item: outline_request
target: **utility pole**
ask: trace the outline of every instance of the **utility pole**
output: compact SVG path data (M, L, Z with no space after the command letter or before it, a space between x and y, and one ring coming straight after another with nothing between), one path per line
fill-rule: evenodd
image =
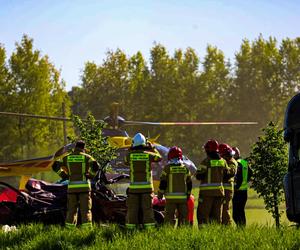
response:
M63 120L63 129L64 141L64 145L68 144L67 143L67 135L66 124L66 120ZM62 105L62 112L63 118L67 118L66 117L65 102L63 102Z

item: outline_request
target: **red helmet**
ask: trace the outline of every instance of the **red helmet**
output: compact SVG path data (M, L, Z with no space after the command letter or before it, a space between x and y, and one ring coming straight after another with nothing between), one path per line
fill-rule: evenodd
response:
M237 159L241 158L240 157L240 149L239 151L238 147L233 147L232 149L235 153L234 157Z
M228 144L223 143L219 145L219 148L220 154L222 157L227 156L232 156L236 153L233 150Z
M173 158L177 158L181 160L182 160L182 152L181 148L177 147L178 146L174 146L170 148L168 154L168 160L175 159Z
M218 152L219 150L219 145L217 141L213 139L208 140L205 144L204 147L204 148L206 152Z

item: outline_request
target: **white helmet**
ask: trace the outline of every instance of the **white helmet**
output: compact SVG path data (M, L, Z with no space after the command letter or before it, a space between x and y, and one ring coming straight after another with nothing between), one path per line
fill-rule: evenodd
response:
M146 146L146 139L144 135L140 133L137 133L133 138L133 142L132 146L134 147L141 146Z

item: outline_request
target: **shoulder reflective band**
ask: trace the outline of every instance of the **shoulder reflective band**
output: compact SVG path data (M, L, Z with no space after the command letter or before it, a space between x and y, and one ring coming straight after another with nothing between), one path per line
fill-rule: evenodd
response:
M221 159L219 160L210 160L210 166L213 167L224 167L225 165L225 161Z

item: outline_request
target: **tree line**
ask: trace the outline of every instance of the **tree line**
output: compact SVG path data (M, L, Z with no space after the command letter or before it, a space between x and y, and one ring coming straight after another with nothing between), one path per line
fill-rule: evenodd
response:
M0 44L0 111L6 111L61 116L61 102L66 102L67 114L73 113L85 118L90 111L96 118L101 119L109 114L109 107L112 102L120 102L120 114L128 120L149 121L258 121L258 126L243 125L239 126L171 126L129 126L124 128L132 135L138 131L153 137L160 135L159 142L165 145L177 145L183 148L185 154L197 163L202 156L202 146L208 138L212 138L239 147L245 156L249 153L251 144L256 141L259 131L272 120L282 125L286 103L300 88L300 38L291 39L287 38L279 42L273 37L266 39L260 34L254 41L243 40L232 60L227 59L222 51L214 46L208 45L204 56L198 54L194 48L178 49L171 53L161 44L154 44L150 51L150 58L146 59L141 52L129 56L120 49L107 51L106 56L102 63L86 62L83 68L80 84L67 93L64 82L59 72L46 56L41 55L40 51L33 48L33 39L24 35L20 43L16 43L16 49L7 60L4 46ZM47 121L6 117L1 117L0 146L0 160L24 158L50 152L63 144L62 124L52 121ZM69 133L73 133L73 129L69 125Z

